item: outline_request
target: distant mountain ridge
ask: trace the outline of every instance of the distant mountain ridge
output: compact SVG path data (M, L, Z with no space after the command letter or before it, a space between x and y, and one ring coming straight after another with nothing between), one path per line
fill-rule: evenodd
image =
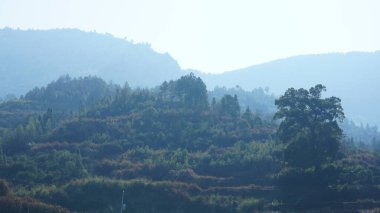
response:
M327 87L327 94L336 96L342 99L343 106L347 115L358 122L370 123L380 125L380 111L377 109L380 104L380 87L380 51L372 53L362 52L338 53L330 54L308 55L297 56L270 62L220 74L199 74L209 87L213 87L217 85L223 85L229 87L233 87L237 85L249 90L259 87L269 87L271 91L277 95L282 94L288 87L301 88L308 88L320 83Z
M336 84L333 82L345 83L352 82L363 83L362 80L368 80L367 76L378 78L380 74L377 70L380 70L380 50L372 53L367 52L332 53L309 55L303 55L280 59L261 64L217 74L210 74L198 73L212 86L216 86L222 84L230 87L235 86L237 81L242 88L251 89L258 86L263 87L270 86L270 89L277 94L280 94L291 85L296 88L299 87L311 86L317 83ZM371 79L374 80L380 80L380 79ZM289 81L282 81L285 79Z
M23 94L36 86L43 86L63 75L68 74L74 77L88 75L96 75L108 81L112 81L119 84L123 84L127 79L130 86L151 87L158 85L165 80L177 78L184 74L176 61L169 54L161 54L153 51L149 45L145 44L134 44L124 39L116 38L108 34L100 34L92 32L85 32L73 29L41 30L16 30L5 28L0 31L0 98L10 92L17 95Z
M194 70L183 70L169 54L161 54L156 52L146 44L135 44L124 39L116 38L108 34L101 34L71 29L49 30L15 30L7 28L0 30L0 97L4 97L8 93L22 95L36 86L43 86L63 75L68 74L73 77L89 75L95 75L109 81L122 84L127 81L131 87L152 87L160 85L163 81L175 79L192 71L201 77L205 81L210 91L216 86L234 87L238 85L247 90L251 90L258 87L268 87L276 95L281 95L288 87L301 88L309 88L320 82L327 87L327 94L336 96L341 98L347 116L358 122L376 124L380 126L380 112L377 108L380 104L380 83L380 51L371 53L365 52L338 53L296 56L219 74L207 74Z

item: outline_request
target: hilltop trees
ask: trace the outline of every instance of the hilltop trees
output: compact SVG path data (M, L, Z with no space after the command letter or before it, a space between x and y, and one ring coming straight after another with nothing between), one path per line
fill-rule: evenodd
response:
M236 95L232 96L228 94L226 95L224 95L220 102L221 106L220 109L220 113L223 115L228 115L235 118L239 116L240 114L240 106Z
M180 100L187 106L192 107L203 110L208 108L208 101L206 85L204 83L201 78L197 77L192 73L188 74L190 75L183 76L175 82L176 84L175 86L177 95Z
M307 90L302 88L297 90L293 88L288 89L285 94L275 101L278 111L273 118L281 120L278 133L279 139L288 146L285 151L285 161L292 166L307 168L315 166L317 167L330 159L334 158L338 150L341 137L342 137L342 131L338 125L338 121L342 121L344 115L340 99L336 97L321 98L321 93L327 88L319 84Z
M160 95L161 104L168 104L172 107L183 107L198 110L203 110L208 109L208 95L205 83L203 82L201 78L197 77L192 73L188 75L182 76L181 78L175 81L170 81L169 83L165 81L160 87Z
M67 75L59 77L59 79L50 83L45 87L38 88L38 87L32 90L25 94L24 100L42 104L42 108L46 107L53 108L61 110L74 110L82 108L83 109L94 105L104 98L111 95L114 89L116 89L114 85L109 85L102 79L97 77L87 76L88 77L72 78Z

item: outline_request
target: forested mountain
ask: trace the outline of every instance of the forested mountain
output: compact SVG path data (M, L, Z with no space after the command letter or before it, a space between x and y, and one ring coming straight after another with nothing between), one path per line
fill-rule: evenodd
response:
M71 29L53 30L16 30L5 28L0 31L0 97L10 94L21 95L36 86L43 86L63 75L68 74L75 77L89 75L96 75L108 81L112 81L119 84L123 84L127 79L131 86L152 87L157 85L164 81L176 78L185 73L181 70L176 61L169 54L160 54L152 50L148 44L135 44L125 39L116 38L108 34L100 34L93 32L85 32L78 30Z
M98 77L72 78L66 75L43 87L35 88L23 96L0 104L0 209L7 212L119 212L121 208L121 197L124 189L126 208L124 212L255 212L336 212L377 211L380 207L380 140L375 138L370 146L356 146L355 138L347 140L338 125L344 114L338 97L321 97L324 88L321 84L307 89L289 89L275 101L277 109L261 110L275 98L259 88L248 93L237 86L231 89L219 88L209 92L202 79L191 73L175 80L165 81L152 89L132 88L126 83L122 86L107 83ZM279 120L274 120L270 113L274 113Z
M188 73L188 70L181 69L175 60L169 54L160 54L152 50L148 44L135 44L125 39L116 38L108 34L101 34L70 29L54 30L15 30L7 28L0 30L0 96L4 99L7 94L23 95L35 86L43 86L63 75L69 74L74 77L90 75L95 75L101 77L107 82L111 80L115 83L121 85L128 80L131 87L153 87L166 80L167 81ZM208 74L198 71L192 71L203 79L210 90L217 86L222 87L233 88L237 85L246 90L269 87L269 91L277 96L290 87L303 87L307 88L318 83L326 85L329 89L328 94L340 97L346 112L347 117L359 123L367 123L380 126L380 111L376 109L379 104L380 96L375 91L379 90L380 71L380 52L368 53L353 52L345 54L338 53L315 55L296 56L246 68L227 72L220 74Z
M229 87L234 87L238 85L247 90L250 90L259 87L269 87L271 92L277 95L289 87L297 88L302 87L306 88L319 83L326 85L329 89L328 94L340 97L347 116L357 122L369 123L373 124L380 125L380 112L377 108L380 104L380 93L376 92L380 87L380 51L372 53L367 53L355 52L344 54L337 53L331 54L311 55L297 56L270 62L263 64L227 72L220 74L199 74L209 87L213 87L217 85L223 85Z

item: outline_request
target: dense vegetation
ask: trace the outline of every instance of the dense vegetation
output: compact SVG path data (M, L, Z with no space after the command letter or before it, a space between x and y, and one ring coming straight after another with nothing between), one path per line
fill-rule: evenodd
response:
M126 83L123 87L106 83L98 77L72 78L65 76L42 88L33 89L22 97L5 102L0 105L0 179L0 208L13 212L120 212L122 191L125 190L126 212L243 212L266 211L357 211L361 209L374 210L380 206L380 158L375 139L372 146L356 145L353 138L348 140L338 124L344 115L338 97L320 98L325 87L318 85L309 89L289 89L276 102L278 109L273 120L274 108L267 108L275 98L261 89L245 92L238 87L232 89L218 88L208 93L206 86L200 78L191 74L162 84L154 89L131 89Z

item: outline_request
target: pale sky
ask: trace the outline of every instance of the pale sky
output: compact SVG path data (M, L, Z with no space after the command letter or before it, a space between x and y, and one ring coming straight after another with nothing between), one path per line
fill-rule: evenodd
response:
M380 0L227 0L0 0L0 28L7 27L29 29L76 28L88 31L106 32L136 42L143 42L150 43L153 49L162 53L167 52L177 60L181 67L185 69L190 68L215 73L241 68L269 61L301 54L309 54L356 51L371 51L380 50Z

